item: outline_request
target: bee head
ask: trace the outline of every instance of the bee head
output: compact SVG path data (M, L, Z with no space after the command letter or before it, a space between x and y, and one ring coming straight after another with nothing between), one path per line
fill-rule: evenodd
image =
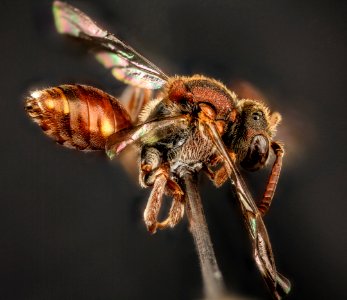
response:
M235 121L230 126L223 138L226 144L236 155L238 161L242 167L250 171L254 171L264 167L269 156L269 151L272 138L275 134L276 128L281 119L280 113L274 113L270 114L269 110L263 103L253 100L245 100L240 100L237 105L237 115Z

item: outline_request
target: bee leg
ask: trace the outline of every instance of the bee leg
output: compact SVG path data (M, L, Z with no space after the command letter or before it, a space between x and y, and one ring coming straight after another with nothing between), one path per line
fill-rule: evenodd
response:
M203 170L211 181L214 181L216 171L213 171L210 167L205 165L202 170Z
M156 178L156 173L155 173L161 164L162 159L161 154L159 150L153 147L144 147L141 153L141 162L139 178L140 185L143 187L148 187L153 185ZM166 173L168 173L168 169L167 167Z
M141 154L140 184L144 187L153 186L144 214L144 218L148 231L152 233L156 232L157 228L163 229L167 227L173 227L180 221L183 216L184 210L184 194L181 188L177 182L170 178L170 169L168 163L162 163L161 154L159 150L153 147L148 147L143 150ZM162 204L164 193L165 193L173 197L173 201L167 218L162 222L157 222L158 215Z
M158 168L153 176L155 177L152 190L145 209L144 214L144 220L146 225L149 232L153 234L156 232L158 223L157 220L159 212L161 207L167 181L167 174L165 174L166 170L162 168Z
M208 177L214 184L217 187L219 187L223 185L228 178L228 174L226 168L223 166L221 166L218 170L214 171L212 170L207 166L202 170L204 170Z
M228 179L229 177L227 170L225 167L226 166L221 166L218 170L214 172L214 175L212 180L215 186L218 187L222 186Z
M264 216L268 210L272 202L273 198L279 178L281 170L282 164L282 159L284 155L284 150L283 146L276 142L272 142L271 144L271 148L272 148L276 156L268 181L265 192L262 199L257 206L262 216Z
M160 229L164 229L168 227L173 227L178 224L181 219L183 218L184 212L184 204L185 206L184 198L184 194L181 188L178 184L178 183L171 179L169 179L166 187L167 191L173 198L171 207L169 213L168 217L163 221L158 223L157 226Z
M211 170L209 166L215 166L220 163L224 161L222 156L216 156L211 160L210 164L205 166L204 170L210 179L214 184L217 188L221 186L228 180L229 176L226 168L223 164L215 171ZM231 158L234 160L236 159L234 153L229 153Z
M169 168L165 165L160 166L161 162L161 154L159 150L153 147L144 147L141 153L141 162L139 178L140 184L143 187L147 187L152 186L152 190L145 209L144 214L144 220L146 225L149 232L155 233L157 228L157 218L161 207L166 185L168 179L169 173Z
M146 184L151 185L153 181L153 187L146 208L144 212L144 218L148 231L154 234L158 228L160 229L164 229L168 227L173 227L182 219L184 212L184 194L182 190L178 184L173 180L169 178L169 169L167 165L162 165L152 172L151 171L148 177L147 176ZM164 221L160 222L157 221L158 215L162 204L164 193L170 194L173 198L172 206L171 206L168 217Z
M123 92L119 99L120 99L120 102L124 105L130 116L133 123L136 124L138 120L138 117L143 108L153 96L153 91L151 90L139 88L138 87L128 86Z

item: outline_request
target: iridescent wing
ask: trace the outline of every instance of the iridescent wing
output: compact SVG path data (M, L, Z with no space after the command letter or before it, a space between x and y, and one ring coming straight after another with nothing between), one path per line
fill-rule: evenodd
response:
M128 146L133 144L139 141L144 141L148 144L154 143L161 139L163 136L167 136L167 132L173 133L172 129L174 124L179 130L187 127L189 123L189 116L185 115L178 115L180 116L169 117L151 121L146 123L141 124L130 129L121 130L111 135L108 139L106 145L106 152L110 159L116 156L121 152Z
M166 82L168 77L156 66L129 46L125 44L113 35L98 26L93 20L76 8L66 3L58 1L54 1L53 6L53 11L56 27L59 33L65 34L85 40L89 42L97 48L96 55L97 60L107 68L110 69L115 78L128 84L147 89L160 89Z
M291 286L289 280L279 273L277 272L273 254L268 234L260 213L240 173L235 164L230 157L220 136L215 125L211 123L206 123L205 126L210 135L210 136L216 147L225 160L226 164L225 165L228 171L229 177L235 189L236 195L239 200L244 219L245 224L252 242L254 259L267 285L274 295L275 299L281 299L283 295L285 295L289 293Z

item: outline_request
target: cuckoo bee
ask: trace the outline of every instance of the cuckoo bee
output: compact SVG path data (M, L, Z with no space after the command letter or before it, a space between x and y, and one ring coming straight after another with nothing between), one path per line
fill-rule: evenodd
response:
M96 59L105 67L110 70L115 78L134 87L122 101L96 88L83 85L63 85L34 92L26 99L25 107L28 114L44 131L50 138L67 147L82 150L104 150L111 159L131 145L138 145L140 181L141 186L151 188L151 192L144 214L144 221L149 231L153 234L156 230L174 226L183 218L185 205L184 196L187 191L183 179L186 173L195 174L201 171L206 173L218 188L229 179L233 186L242 211L246 227L252 242L254 259L265 281L275 298L279 299L290 291L290 283L284 276L277 272L269 238L262 217L268 210L274 195L281 168L284 151L281 144L273 140L277 126L282 118L278 112L271 113L266 105L256 100L240 99L221 82L201 75L169 77L155 65L116 37L98 26L93 20L76 8L56 0L53 5L53 10L56 26L59 33L69 35L87 42L94 48ZM276 155L262 201L255 204L238 169L238 165L251 171L263 168L268 160L270 151ZM165 220L159 221L158 216L164 195L172 196L172 205ZM157 97L152 97L154 90L158 90Z

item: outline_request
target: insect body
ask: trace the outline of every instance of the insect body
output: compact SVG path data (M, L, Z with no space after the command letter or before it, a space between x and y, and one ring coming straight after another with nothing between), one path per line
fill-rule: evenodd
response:
M157 99L149 99L148 91L134 92L125 104L126 108L115 98L95 88L81 85L65 85L40 91L34 91L26 101L26 109L30 117L34 119L50 137L67 147L83 150L96 150L105 149L110 158L114 157L129 145L134 144L140 148L140 185L153 188L144 213L144 220L149 231L153 233L159 228L174 227L183 217L185 205L184 196L187 192L183 179L185 175L204 171L218 187L230 178L235 189L250 237L252 241L255 261L266 282L276 299L289 292L291 283L276 270L270 243L262 217L267 211L271 203L279 176L284 151L281 145L273 140L276 128L281 119L279 113L271 113L265 105L258 101L246 99L239 99L220 82L200 75L168 77L156 66L111 34L97 26L89 17L70 5L55 0L53 7L57 28L59 32L85 40L94 46L96 58L118 79L135 87L152 90L161 89ZM238 170L237 164L248 170L257 170L266 164L271 148L276 157L263 198L257 206L253 200ZM164 221L157 221L163 197L166 194L172 196L173 200L168 216ZM133 112L141 110L139 115Z

